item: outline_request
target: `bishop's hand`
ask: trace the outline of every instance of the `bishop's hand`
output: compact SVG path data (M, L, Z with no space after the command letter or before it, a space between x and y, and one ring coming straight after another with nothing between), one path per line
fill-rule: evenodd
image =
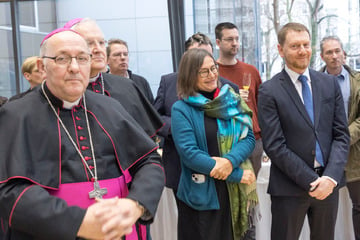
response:
M141 216L143 214L143 210L135 200L124 198L114 198L112 199L103 199L99 200L96 204L100 206L95 213L95 215L100 221L102 226L101 229L104 235L104 240L121 239L122 236L132 233L132 227Z

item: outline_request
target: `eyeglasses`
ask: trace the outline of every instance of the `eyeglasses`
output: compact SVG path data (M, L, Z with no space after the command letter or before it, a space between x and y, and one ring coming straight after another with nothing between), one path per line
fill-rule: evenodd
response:
M107 41L103 39L104 40L91 40L87 41L87 43L90 49L91 48L92 48L96 46L97 45L98 45L103 48L104 47L106 47Z
M235 41L235 42L239 42L239 37L234 37L236 38L227 38L221 40L223 41L228 42L232 42L231 43Z
M210 72L210 70L213 74L217 74L218 72L218 65L214 65L209 68L211 69L205 68L207 69L202 69L198 72L200 76L200 77L205 78L209 76Z
M55 63L59 65L67 65L71 64L72 59L75 58L78 64L81 65L85 65L89 63L91 59L92 54L81 54L77 56L73 57L69 55L63 54L59 55L54 57L44 56L41 58L46 58L54 60Z

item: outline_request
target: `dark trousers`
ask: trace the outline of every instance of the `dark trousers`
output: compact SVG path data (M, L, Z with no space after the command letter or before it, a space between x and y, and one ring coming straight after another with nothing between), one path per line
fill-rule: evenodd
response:
M282 196L271 196L271 206L272 216L271 237L272 240L287 240L298 239L304 222L306 214L308 217L310 228L310 240L333 240L338 207L338 190L336 189L329 197L323 200L317 200L309 196L296 196L292 197Z
M256 140L255 148L254 149L252 153L249 158L251 162L254 169L255 175L257 176L259 171L261 167L262 158L263 154L263 145L261 137L260 139Z
M355 237L356 240L360 240L360 181L354 181L356 182L351 182L347 183L347 187L349 192L350 197L352 201L353 206L352 211L353 224Z

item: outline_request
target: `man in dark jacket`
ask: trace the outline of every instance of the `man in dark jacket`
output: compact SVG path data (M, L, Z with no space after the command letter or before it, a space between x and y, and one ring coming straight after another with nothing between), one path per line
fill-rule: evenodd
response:
M345 110L348 121L350 136L350 150L347 164L345 170L348 191L353 204L353 213L352 213L355 238L356 240L360 240L360 163L359 159L360 153L360 79L360 73L355 71L345 64L345 55L341 41L337 36L329 36L322 39L320 43L321 57L326 64L320 71L336 76L342 92Z
M146 96L150 103L153 103L154 99L150 86L147 80L143 77L139 75L135 74L130 70L128 69L129 65L129 51L128 46L126 41L119 39L109 39L107 49L107 55L108 61L107 61L110 71L110 73L116 75L128 78L134 81L136 85L140 88L144 95Z

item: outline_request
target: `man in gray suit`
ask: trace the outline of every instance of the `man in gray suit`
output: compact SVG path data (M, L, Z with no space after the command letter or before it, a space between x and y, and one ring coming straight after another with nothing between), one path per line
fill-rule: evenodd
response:
M311 239L334 239L334 232L337 213L338 199L338 187L344 184L343 174L347 158L349 145L349 136L341 91L335 77L309 69L309 65L312 53L309 30L303 25L298 23L289 23L282 27L278 34L278 50L285 63L284 69L270 80L262 84L259 90L259 99L258 103L259 119L265 151L272 161L268 192L271 196L272 223L271 238L277 240L298 239L306 215L308 216L311 232Z

